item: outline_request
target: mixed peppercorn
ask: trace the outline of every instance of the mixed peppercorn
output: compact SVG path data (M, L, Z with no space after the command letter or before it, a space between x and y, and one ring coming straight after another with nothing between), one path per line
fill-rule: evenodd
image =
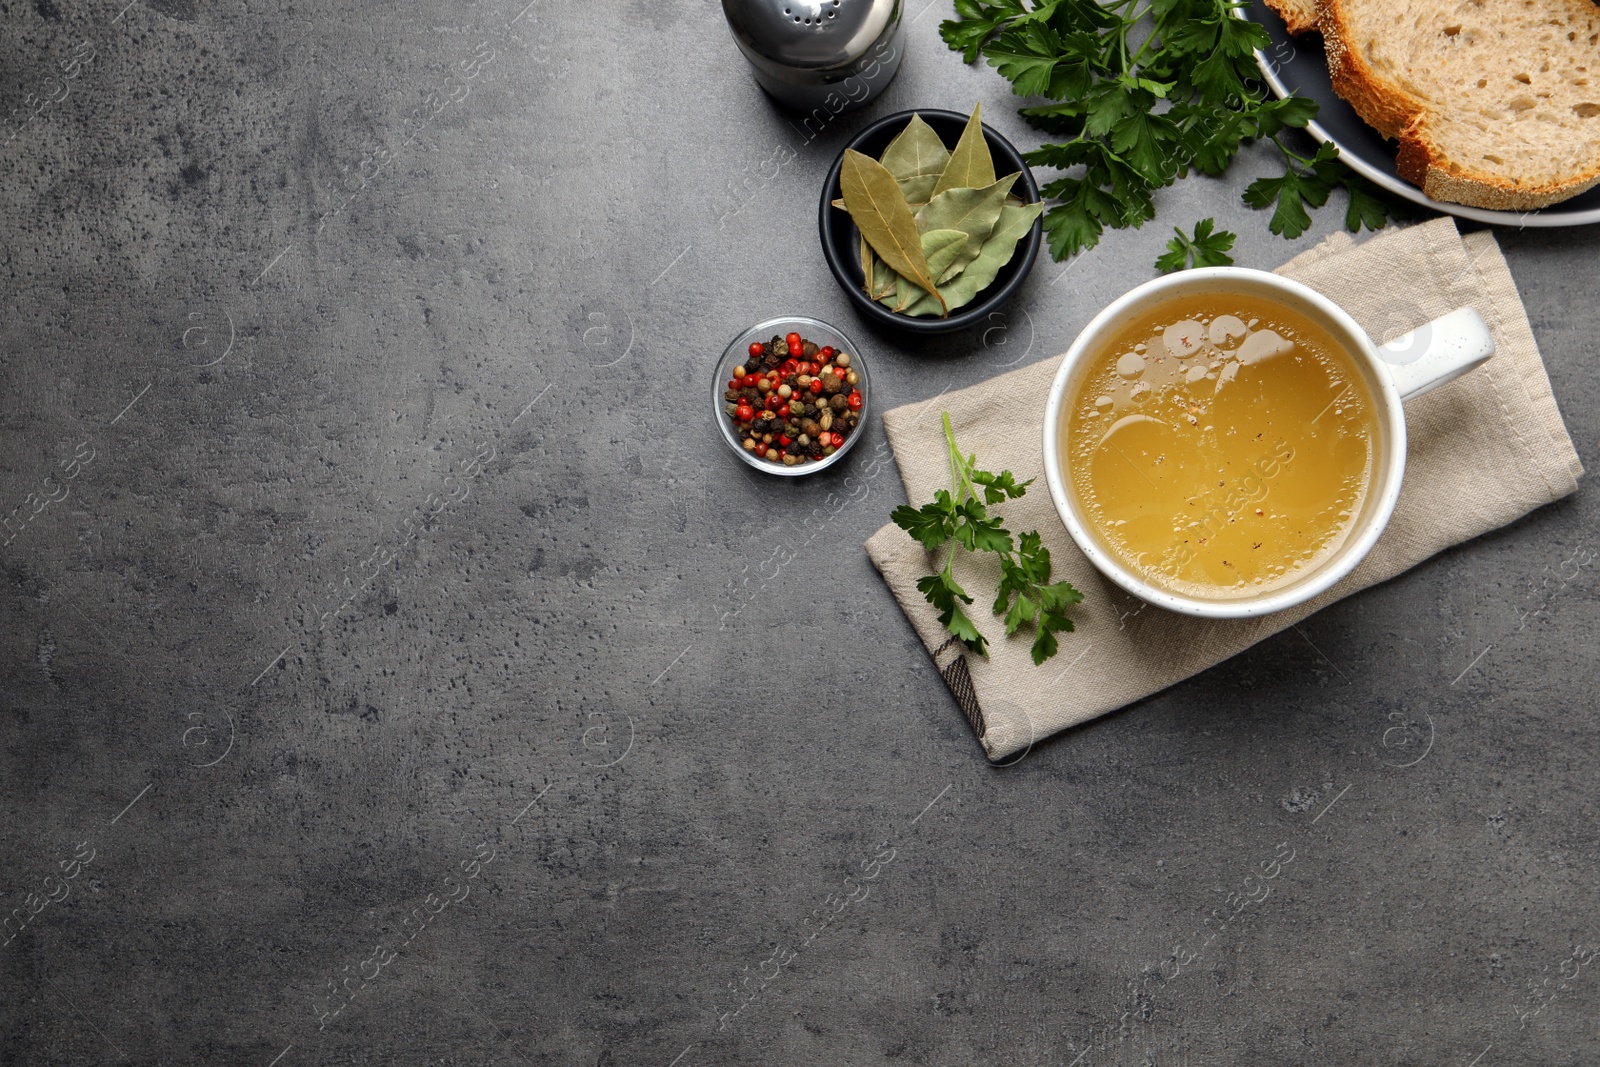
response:
M725 409L746 452L772 463L790 466L823 459L840 449L859 423L864 401L858 387L860 379L851 355L804 339L793 331L785 337L775 336L768 342L751 342L746 363L736 367L725 391Z

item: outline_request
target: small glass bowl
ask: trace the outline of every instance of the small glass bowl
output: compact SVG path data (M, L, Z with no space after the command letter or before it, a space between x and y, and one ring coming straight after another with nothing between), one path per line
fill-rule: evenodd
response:
M750 466L769 474L791 477L809 475L836 465L855 445L864 434L870 404L869 375L861 350L836 327L816 319L802 316L789 316L768 320L748 328L735 337L716 364L711 393L713 416L723 439L738 457ZM833 346L838 352L847 353L852 357L850 369L857 372L859 380L855 387L862 396L861 420L841 447L831 455L818 460L805 460L792 467L758 458L743 448L732 421L725 412L725 394L734 369L748 360L750 343L758 341L765 343L775 336L783 336L795 331L805 339L821 346Z

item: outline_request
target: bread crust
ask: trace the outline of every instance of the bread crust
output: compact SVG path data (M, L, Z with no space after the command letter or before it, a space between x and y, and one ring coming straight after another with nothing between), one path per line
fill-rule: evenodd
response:
M1409 94L1386 85L1379 79L1359 51L1349 46L1352 33L1339 0L1319 0L1317 7L1317 25L1324 37L1326 57L1333 88L1337 94L1351 104L1364 121L1388 138L1397 138L1422 111L1422 104Z
M1513 183L1497 176L1470 172L1444 157L1431 142L1423 117L1419 118L1400 133L1396 168L1402 178L1420 187L1433 200L1499 211L1530 211L1550 206L1584 192L1600 183L1600 163L1563 182L1537 185Z
M1337 94L1351 104L1361 118L1386 137L1398 140L1397 170L1401 178L1415 185L1434 200L1494 210L1519 211L1540 209L1569 198L1600 184L1600 161L1578 174L1558 182L1534 184L1508 180L1498 175L1474 170L1448 158L1432 140L1423 104L1407 93L1383 82L1351 44L1352 35L1339 0L1317 0L1317 25L1323 36L1332 85Z

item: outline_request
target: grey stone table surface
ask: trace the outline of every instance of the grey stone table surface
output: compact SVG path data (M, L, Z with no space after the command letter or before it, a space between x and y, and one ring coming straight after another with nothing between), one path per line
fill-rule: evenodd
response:
M1110 236L1066 278L1042 260L1003 322L931 343L866 329L824 267L814 224L821 177L854 129L901 107L984 108L993 125L1031 146L1004 81L939 42L945 0L908 5L904 69L882 97L810 138L756 88L713 3L199 3L194 0L11 0L0 4L0 279L0 509L9 519L0 628L0 1064L948 1064L1578 1064L1600 1060L1596 798L1594 494L1588 489L1335 607L1186 683L992 768L860 546L904 497L891 463L864 477L879 425L837 474L782 484L744 469L715 439L705 400L710 362L737 330L775 313L811 313L860 335L881 405L924 399L1059 352L1098 307L1149 275L1171 225L1210 215L1239 234L1238 261L1270 268L1340 224L1335 202L1300 242L1280 241L1238 196L1273 160L1252 149L1224 180L1192 178L1161 194L1156 224ZM1579 454L1592 465L1598 444L1596 230L1498 230ZM760 566L780 543L802 546L775 577Z

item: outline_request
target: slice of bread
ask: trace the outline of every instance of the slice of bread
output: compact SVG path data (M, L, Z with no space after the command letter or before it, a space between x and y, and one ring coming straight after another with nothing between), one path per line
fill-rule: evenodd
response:
M1317 0L1264 0L1267 6L1282 18L1291 34L1299 35L1317 29Z
M1593 0L1318 0L1318 27L1323 35L1333 87L1374 128L1398 141L1398 173L1434 199L1499 210L1532 210L1564 200L1600 183L1600 8Z

